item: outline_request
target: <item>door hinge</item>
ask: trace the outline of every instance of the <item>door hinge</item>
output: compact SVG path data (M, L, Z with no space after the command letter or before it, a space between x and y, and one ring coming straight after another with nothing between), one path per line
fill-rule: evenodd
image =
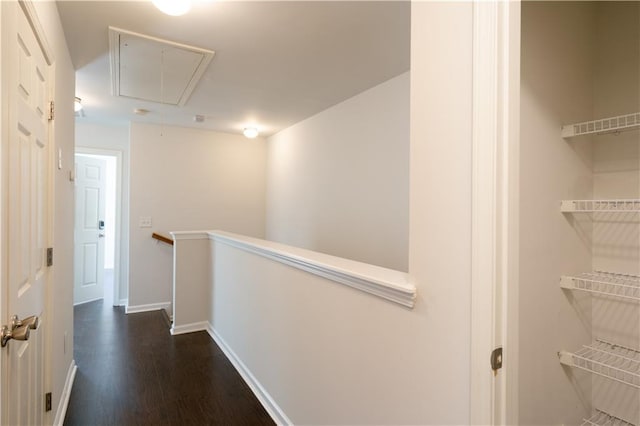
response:
M497 371L502 368L503 358L503 352L502 347L497 347L499 348L494 349L491 354L491 367L494 373L494 375L497 375Z
M54 106L54 101L50 101L48 107L48 121L50 121L54 120L55 115Z
M47 412L52 410L52 394L51 392L47 392L45 395L45 411Z
M47 267L49 267L53 265L53 248L49 247L51 248L47 248L46 255L46 261Z

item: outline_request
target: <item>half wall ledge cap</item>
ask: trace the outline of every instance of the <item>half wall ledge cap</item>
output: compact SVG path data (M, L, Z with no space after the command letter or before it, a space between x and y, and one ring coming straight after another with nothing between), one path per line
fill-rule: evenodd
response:
M210 231L174 231L169 233L175 241L184 240L193 240L206 239L210 239Z
M403 272L342 258L270 241L235 234L222 231L209 231L210 238L234 247L289 265L377 296L410 308L414 308L417 290L409 274Z

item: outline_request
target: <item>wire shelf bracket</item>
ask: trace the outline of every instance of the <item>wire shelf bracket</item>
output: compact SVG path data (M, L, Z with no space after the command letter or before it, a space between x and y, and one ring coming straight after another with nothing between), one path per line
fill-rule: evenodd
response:
M634 424L630 423L619 418L613 416L603 411L596 409L594 415L588 419L583 419L583 423L581 423L581 426L635 426Z
M636 213L640 212L640 199L613 199L609 200L565 200L561 201L561 212L566 213L576 213L583 212L590 213L597 212L608 213L617 212L615 213L632 212Z
M567 366L584 370L596 375L610 379L627 385L640 390L640 351L628 348L601 340L596 340L592 345L586 345L575 352L560 351L558 355L561 363Z
M592 134L605 134L640 129L640 112L628 114L572 124L562 126L562 130L561 134L563 138L568 138Z
M600 271L585 273L569 276L562 276L560 280L560 287L565 289L583 291L595 294L615 297L629 300L640 301L640 276L612 273Z

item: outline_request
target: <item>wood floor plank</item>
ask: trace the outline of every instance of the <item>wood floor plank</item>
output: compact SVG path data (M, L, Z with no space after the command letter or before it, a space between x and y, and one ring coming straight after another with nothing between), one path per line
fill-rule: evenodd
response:
M103 301L96 301L74 307L74 357L78 368L64 423L69 426L127 425L274 425L273 421L220 349L205 331L171 337L164 315L159 311L126 315L121 307L104 306Z

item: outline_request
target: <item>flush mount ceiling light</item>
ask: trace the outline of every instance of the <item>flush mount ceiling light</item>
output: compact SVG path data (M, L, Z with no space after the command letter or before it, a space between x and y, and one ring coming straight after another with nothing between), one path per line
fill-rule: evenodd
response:
M257 137L259 133L256 127L245 127L243 131L244 136L252 139Z
M74 112L80 112L83 108L82 104L81 103L81 98L77 97L75 97L74 102Z
M159 10L168 15L175 16L180 16L186 14L191 8L191 0L152 0L152 2Z

